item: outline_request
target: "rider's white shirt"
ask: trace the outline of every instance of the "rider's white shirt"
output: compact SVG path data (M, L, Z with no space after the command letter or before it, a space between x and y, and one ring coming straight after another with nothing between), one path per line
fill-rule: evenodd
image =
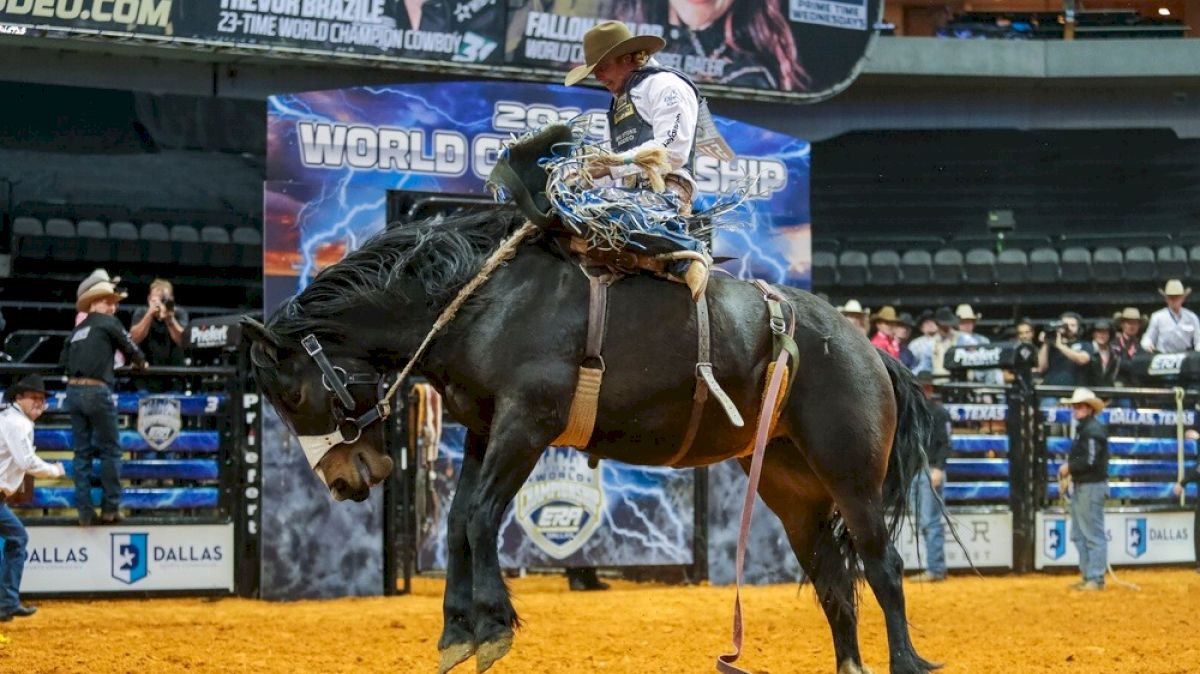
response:
M630 159L643 149L654 147L664 147L667 151L671 169L669 173L679 175L690 181L692 177L689 171L684 167L692 150L699 111L699 104L696 94L688 84L672 73L663 72L648 76L629 91L630 99L636 110L653 128L654 138L617 156ZM615 180L640 170L636 165L619 165L611 168L610 173ZM652 58L649 65L659 65Z

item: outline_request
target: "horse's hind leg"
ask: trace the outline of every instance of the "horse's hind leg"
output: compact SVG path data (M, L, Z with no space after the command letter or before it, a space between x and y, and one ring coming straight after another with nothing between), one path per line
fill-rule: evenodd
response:
M831 628L838 674L870 674L862 664L857 634L857 597L855 589L855 570L849 565L843 548L835 536L832 500L808 467L796 446L789 440L781 439L772 442L766 449L759 493L768 507L780 518L792 548L807 578L812 582L816 595ZM744 469L749 470L750 459L740 460Z
M470 502L477 483L486 444L484 437L468 432L465 443L463 459L456 490L447 519L447 557L446 586L443 605L444 626L438 645L440 655L439 674L443 674L472 656L475 651L472 617L472 587L471 552L467 534Z

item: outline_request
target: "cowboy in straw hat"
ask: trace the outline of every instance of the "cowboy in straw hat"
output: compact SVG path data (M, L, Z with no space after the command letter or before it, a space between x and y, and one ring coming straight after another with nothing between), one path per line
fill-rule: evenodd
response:
M844 316L861 331L865 336L869 331L868 319L870 315L870 311L862 306L857 299L849 299L844 305L837 307L838 312Z
M42 378L37 375L29 375L4 391L4 402L10 406L0 412L0 538L4 539L3 555L0 564L0 622L9 622L15 617L28 617L36 612L37 608L22 605L19 600L19 586L25 560L28 537L25 528L9 507L8 502L21 491L27 474L38 477L59 478L66 474L62 463L47 463L36 455L33 443L35 422L45 410L47 394Z
M1062 403L1071 405L1076 423L1075 436L1066 462L1059 466L1060 481L1065 486L1068 479L1073 486L1074 493L1071 500L1072 540L1078 550L1083 581L1071 587L1083 591L1103 590L1107 565L1107 543L1104 519L1104 506L1107 490L1108 440L1106 427L1095 416L1106 405L1088 388L1076 388L1070 398L1061 399Z
M1153 353L1177 353L1195 350L1200 350L1200 320L1195 313L1183 307L1183 303L1191 291L1177 279L1170 279L1159 292L1164 298L1167 306L1151 315L1148 327L1141 341L1141 345L1144 350Z
M900 359L900 341L895 332L895 326L898 321L898 316L893 306L884 306L879 312L871 316L871 321L876 330L871 339L872 344L895 358Z
M114 351L120 351L139 367L145 367L145 358L119 320L114 317L118 302L127 294L116 287L112 279L104 280L97 271L79 285L76 308L87 314L65 341L60 361L68 378L65 406L70 414L73 428L91 431L74 433L74 467L76 504L80 525L90 525L96 520L91 501L91 475L93 458L100 458L103 495L101 523L117 523L121 518L119 511L121 492L118 472L121 453L118 441L116 411L111 398L114 381Z

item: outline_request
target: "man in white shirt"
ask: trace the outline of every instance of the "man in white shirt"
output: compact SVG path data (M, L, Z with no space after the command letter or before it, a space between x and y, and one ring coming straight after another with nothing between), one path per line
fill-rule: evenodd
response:
M0 536L4 539L3 560L0 564L0 622L10 621L14 617L27 617L36 612L36 608L22 605L19 600L19 590L24 566L28 536L24 526L7 505L7 500L21 489L26 473L41 477L63 477L66 473L61 463L50 464L36 456L33 442L34 434L34 421L45 411L47 394L41 377L33 375L24 378L4 392L4 400L9 406L0 413Z
M1172 279L1159 291L1166 301L1166 307L1153 313L1141 344L1143 349L1152 353L1178 353L1200 349L1200 320L1195 313L1183 307L1184 302L1191 291L1176 279Z
M647 187L641 167L634 162L646 150L661 148L666 150L669 165L663 172L664 186L677 197L680 216L690 216L696 186L693 177L696 137L701 105L698 88L683 72L663 66L650 57L666 45L662 38L650 35L634 36L624 22L604 20L584 34L583 42L586 64L573 68L563 80L566 87L577 84L593 74L614 97L607 116L612 155L587 167L588 173L594 178L608 177L632 187ZM707 279L708 262L692 261L671 272L686 281L695 298L701 294ZM707 254L704 245L685 232L659 227L652 234L671 242L671 248Z

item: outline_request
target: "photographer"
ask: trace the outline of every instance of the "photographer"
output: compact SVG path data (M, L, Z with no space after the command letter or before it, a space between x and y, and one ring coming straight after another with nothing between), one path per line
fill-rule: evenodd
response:
M145 354L149 364L161 366L182 366L184 362L184 352L182 348L183 333L188 319L187 312L175 304L172 283L159 277L150 284L146 307L138 309L134 315L130 334L134 342L139 345Z
M1038 371L1044 375L1043 384L1071 387L1080 387L1089 383L1089 365L1094 355L1090 341L1085 341L1081 335L1081 317L1073 312L1064 312L1059 321L1051 323L1049 332L1042 332L1038 339L1041 343L1038 359Z

